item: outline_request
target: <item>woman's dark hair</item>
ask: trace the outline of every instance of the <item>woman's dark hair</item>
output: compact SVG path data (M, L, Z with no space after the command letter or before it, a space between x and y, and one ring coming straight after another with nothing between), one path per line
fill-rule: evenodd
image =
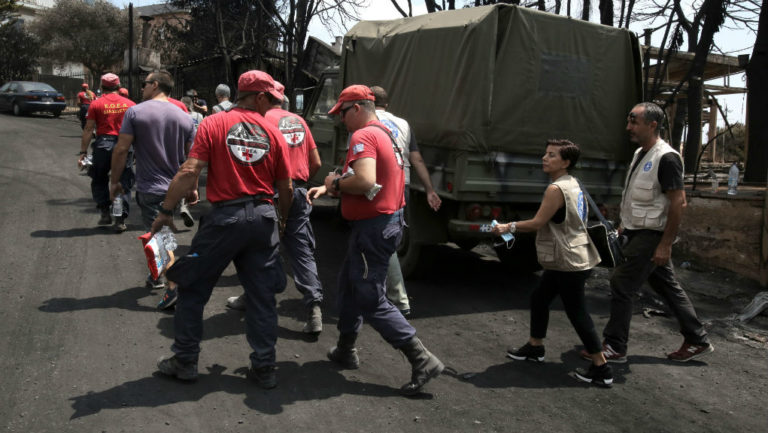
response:
M546 146L554 146L558 148L561 158L564 160L571 161L566 171L570 171L574 167L578 160L580 155L580 147L576 144L568 140L564 139L550 139L546 142Z

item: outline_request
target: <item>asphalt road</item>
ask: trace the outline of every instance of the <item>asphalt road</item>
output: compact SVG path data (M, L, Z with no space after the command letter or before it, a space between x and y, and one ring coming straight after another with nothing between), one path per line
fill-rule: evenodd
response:
M504 358L507 345L524 343L528 334L527 298L538 276L509 274L498 261L478 250L469 253L446 245L428 249L422 277L407 282L414 312L412 321L424 343L448 366L446 373L429 384L424 394L411 399L398 396L397 389L411 375L407 361L366 325L359 340L361 368L355 371L339 371L324 356L336 339L335 277L344 251L345 225L336 219L332 208L316 208L313 217L318 244L317 257L326 292L324 330L316 342L303 337L300 297L291 280L285 292L279 296L278 387L270 392L258 389L243 377L249 359L242 313L225 309L225 299L242 291L232 266L225 271L205 311L205 330L199 380L191 385L158 376L156 360L169 352L173 334L173 313L154 310L161 293L143 287L147 269L137 236L142 234L138 212L133 212L123 235L96 225L98 214L90 198L89 180L75 169L81 128L73 117L14 117L2 114L0 118L0 246L0 349L0 425L8 432L390 432L651 431L656 432L721 431L768 432L765 404L768 400L765 337L768 322L758 318L750 329L730 326L723 318L734 312L745 297L714 297L691 292L701 317L707 321L716 352L701 362L674 365L663 357L682 343L673 318L634 315L628 364L614 368L616 379L613 389L600 389L577 382L568 372L587 363L576 355L581 346L557 301L552 311L545 364L517 363ZM607 320L609 293L606 270L599 270L589 282L588 303L599 330ZM177 234L182 250L188 246L196 228ZM659 307L646 296L637 305ZM700 281L713 281L713 274L700 272ZM197 218L205 205L193 210Z

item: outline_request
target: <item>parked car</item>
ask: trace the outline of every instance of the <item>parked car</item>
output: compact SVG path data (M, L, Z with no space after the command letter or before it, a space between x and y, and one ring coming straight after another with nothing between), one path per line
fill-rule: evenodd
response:
M41 82L23 81L12 81L4 84L0 89L0 111L12 111L14 115L19 116L27 113L36 112L51 112L57 118L66 107L66 101L64 96L50 85Z

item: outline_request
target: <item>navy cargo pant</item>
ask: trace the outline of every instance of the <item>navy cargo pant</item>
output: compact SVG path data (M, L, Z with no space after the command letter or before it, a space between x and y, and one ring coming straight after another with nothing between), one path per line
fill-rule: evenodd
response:
M603 332L605 342L619 353L626 353L629 336L633 299L639 292L641 285L647 280L652 289L661 296L677 319L686 343L698 345L708 344L706 331L697 316L693 306L687 295L676 279L671 260L662 266L656 266L651 260L663 234L659 231L647 230L624 231L629 240L623 250L627 261L615 268L610 280L612 292L610 318Z
M390 215L381 215L372 219L353 221L348 246L348 250L338 278L339 292L339 314L338 329L341 334L359 333L364 318L392 347L399 348L411 339L415 334L415 330L392 303L386 299L386 277L390 258L400 241L404 224L402 210Z
M111 203L110 196L109 187L111 164L113 149L117 141L117 136L101 135L96 138L92 145L93 164L89 169L88 173L91 178L91 186L92 196L99 209L108 209ZM126 197L130 196L130 190L135 182L135 176L132 169L133 157L133 150L131 147L126 159L126 166L121 176L120 181ZM123 207L123 216L127 216L129 208L129 200L124 200Z
M306 199L307 189L302 187L295 187L292 205L286 222L286 226L282 242L287 251L294 278L295 286L303 295L304 304L308 306L314 303L320 303L323 299L323 289L318 277L318 273L314 255L315 245L315 239L310 220L311 206Z
M234 263L246 297L246 338L252 349L250 357L253 368L275 365L275 348L278 326L275 294L283 291L286 286L286 279L279 257L279 241L277 213L273 205L265 202L250 201L235 205L216 207L207 215L192 241L189 253L178 260L167 272L167 279L178 283L179 293L174 319L175 337L172 350L181 362L196 362L200 351L200 344L203 334L203 310L219 277L230 262Z

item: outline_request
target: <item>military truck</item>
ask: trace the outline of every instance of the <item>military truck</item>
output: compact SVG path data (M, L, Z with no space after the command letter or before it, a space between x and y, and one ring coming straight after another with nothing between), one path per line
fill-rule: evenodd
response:
M304 114L317 143L324 164L315 180L319 183L328 172L343 163L347 149L347 132L338 119L327 115L342 88L352 84L381 85L390 95L389 111L409 121L443 206L437 213L429 209L419 177L412 175L410 201L406 209L407 229L399 253L406 276L417 270L422 245L452 242L467 250L490 238L490 224L493 219L503 222L528 218L535 214L549 179L541 170L541 158L548 138L567 138L581 145L582 156L574 172L597 201L610 205L618 202L632 148L624 131L627 112L641 99L641 56L637 37L628 31L510 5L493 5L385 21L361 21L345 35L340 68L325 72L310 98ZM495 248L501 260L519 269L536 269L533 236L519 234L513 247L501 246Z

